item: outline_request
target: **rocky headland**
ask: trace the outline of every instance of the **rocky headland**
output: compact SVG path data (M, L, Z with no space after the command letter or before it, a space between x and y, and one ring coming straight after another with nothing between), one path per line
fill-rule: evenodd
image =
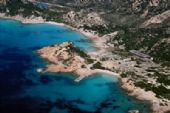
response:
M126 74L122 72L128 72L129 69L133 67L133 66L128 68L125 64L121 64L111 59L104 60L104 56L103 58L104 53L108 55L109 53L105 51L109 48L103 46L102 45L103 49L100 48L99 50L94 52L86 53L73 45L71 42L63 42L65 43L53 45L45 47L39 50L38 49L38 54L43 58L48 60L49 62L45 69L43 69L42 73L47 72L72 72L76 74L78 78L74 81L78 82L85 78L85 77L92 76L96 73L105 73L118 77L122 84L122 89L123 87L127 91L129 95L134 96L140 100L144 100L150 102L152 107L153 113L163 113L169 110L170 106L170 102L169 100L165 98L159 97L152 91L146 90L137 86L136 84L138 80L137 78L135 82L134 77L140 76L139 77L139 79L146 76L142 75L141 76L137 75L132 76L133 73ZM147 82L151 82L155 79L146 77L148 80ZM101 42L97 44L96 42L96 46L98 46L103 42ZM95 44L95 38L91 38L94 42ZM127 64L134 63L129 61ZM120 59L119 61L124 61ZM139 71L142 72L142 70Z
M56 1L49 1L43 0L48 3L49 9L43 10L35 8L31 3L30 8L24 7L30 4L24 3L19 7L9 8L15 3L10 3L6 8L2 8L2 14L0 14L0 18L5 18L18 20L24 23L41 23L46 22L52 24L65 26L80 32L85 35L94 42L95 45L99 50L95 52L86 53L82 51L69 42L67 42L42 48L38 52L41 56L49 61L49 63L45 70L37 70L40 72L74 72L79 77L75 80L78 82L84 78L97 72L107 72L107 73L119 76L122 83L122 87L131 95L136 97L141 100L146 100L150 102L152 106L153 113L164 113L170 110L170 62L169 55L170 46L169 42L170 37L169 22L170 17L169 8L169 0L150 0L148 1L144 0L124 1L120 0L118 1L110 0L102 1L75 0L71 0L66 4L60 1L62 3L56 3ZM135 55L129 54L129 51L134 49L151 56L151 58L147 59ZM37 3L37 0L32 0L33 5ZM57 4L63 5L58 8ZM53 21L55 22L48 22Z
M38 54L49 61L49 63L46 67L46 69L42 72L71 72L75 73L78 77L75 81L79 82L81 80L85 77L92 75L99 72L105 72L109 74L114 74L112 75L118 76L119 74L112 72L111 72L105 67L102 64L98 59L88 54L76 47L70 42L65 42L61 44L52 45L47 47L41 48L43 49L38 50Z

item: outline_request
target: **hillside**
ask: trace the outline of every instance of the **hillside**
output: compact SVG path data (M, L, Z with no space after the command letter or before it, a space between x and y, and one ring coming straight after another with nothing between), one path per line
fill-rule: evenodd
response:
M73 54L73 58L69 56L65 61L59 61L65 53L67 57L68 52L59 51L60 45L53 45L45 48L43 54L46 58L50 57L48 48L52 50L51 56L56 62L60 62L64 65L51 65L58 68L59 66L63 70L69 69L65 72L70 72L89 66L85 63L93 64L92 68L101 69L118 73L120 76L124 89L128 90L128 93L142 100L150 100L153 106L153 110L156 113L163 113L169 110L170 102L170 38L170 0L0 0L0 13L10 17L18 15L24 18L31 19L35 17L41 17L47 21L52 21L68 25L71 29L79 31L90 38L99 50L88 54L97 59L95 62L84 52L79 49L73 48L71 49L79 53L83 54L82 58L76 60ZM72 61L80 62L85 57L85 62L81 62L83 65L76 65L76 69L69 70L72 65ZM153 98L146 98L148 93L152 93L152 95L157 101L153 102ZM56 68L51 72L59 72ZM58 51L53 55L54 50ZM57 52L61 53L61 56L57 54ZM83 71L81 70L82 73L90 71ZM58 59L53 58L53 57L57 57ZM74 51L70 51L70 54ZM141 91L143 95L141 97ZM155 105L159 103L159 106Z
M107 45L111 45L110 48L115 51L120 52L128 52L131 50L139 50L152 56L154 60L154 62L163 64L161 66L170 66L170 5L170 0L1 0L0 5L0 12L5 13L8 15L22 15L23 17L40 16L49 21L53 21L65 23L79 29L83 29L86 31L97 34L100 36L103 36L114 32L118 32L116 36L112 36L106 39Z

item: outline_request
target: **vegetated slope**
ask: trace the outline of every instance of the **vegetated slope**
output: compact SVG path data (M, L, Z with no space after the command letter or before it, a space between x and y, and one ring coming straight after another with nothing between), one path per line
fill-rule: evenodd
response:
M115 45L120 45L124 46L126 51L133 49L141 50L155 57L155 61L170 61L170 46L169 42L170 38L170 0L2 0L0 11L5 12L10 15L14 15L19 14L28 17L32 15L41 16L46 19L58 22L63 22L71 25L75 27L83 28L89 30L97 31L101 35L107 34L115 31L119 31L118 35L114 38L110 39L111 43ZM45 5L48 7L41 7Z

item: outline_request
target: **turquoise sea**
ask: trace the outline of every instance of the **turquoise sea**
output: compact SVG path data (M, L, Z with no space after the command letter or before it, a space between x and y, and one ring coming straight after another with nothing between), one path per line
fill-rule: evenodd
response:
M130 110L138 110L142 113L149 113L149 106L146 102L142 102L128 96L126 92L121 89L119 81L116 77L105 74L97 74L83 80L79 83L74 83L75 76L71 73L50 73L40 74L36 72L36 69L43 68L47 63L37 55L36 51L41 48L45 46L63 42L66 41L70 41L83 50L88 51L94 51L96 50L93 46L90 40L89 40L84 36L77 32L71 30L67 28L59 26L47 24L23 24L17 21L11 20L5 20L1 19L0 22L0 113L126 113Z

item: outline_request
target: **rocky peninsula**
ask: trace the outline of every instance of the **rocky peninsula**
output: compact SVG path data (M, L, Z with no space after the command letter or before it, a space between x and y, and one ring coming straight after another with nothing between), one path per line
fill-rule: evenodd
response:
M117 32L114 32L114 33L100 37L96 37L96 35L91 34L90 38L99 49L97 51L93 52L89 52L87 53L76 47L70 42L65 42L61 44L58 44L45 47L37 51L42 58L48 59L49 63L46 67L46 69L42 72L72 72L76 74L78 78L74 81L78 82L82 80L83 78L94 75L96 73L105 73L109 74L113 76L117 76L120 80L122 84L122 88L126 90L127 90L128 94L135 97L140 100L144 100L150 102L152 107L152 112L155 113L163 113L169 110L170 106L170 102L168 99L158 95L157 93L160 93L159 90L160 89L156 89L158 92L154 92L155 90L154 88L159 88L159 86L153 88L153 90L154 91L145 89L145 87L149 87L150 86L146 86L142 88L137 85L142 85L143 87L142 81L146 81L146 84L151 83L155 81L154 78L145 76L145 74L151 73L150 72L140 68L136 67L137 63L137 62L133 60L129 57L130 58L125 58L116 54L111 53L109 47L110 49L110 45L108 45L107 41L110 35L115 36L117 35ZM147 68L151 68L156 65L150 60L146 61L148 62L141 62L140 66L144 66ZM87 32L88 35L91 32ZM142 74L139 73L144 73Z
M74 72L77 76L76 82L80 81L84 78L97 73L105 73L119 77L122 84L122 88L127 89L128 94L137 98L141 100L145 100L150 102L152 106L153 113L164 113L170 109L170 103L169 99L162 97L158 97L155 92L151 91L151 89L147 90L145 88L149 86L143 86L154 82L155 86L157 82L155 77L153 76L148 77L148 75L152 75L155 74L147 70L150 69L154 69L165 70L165 74L170 73L167 69L160 66L160 64L155 64L152 60L144 61L140 60L140 58L131 56L126 56L121 53L116 53L114 44L108 42L111 38L115 37L120 34L118 31L102 36L100 36L92 30L88 30L81 28L77 28L61 23L52 22L46 21L41 18L25 18L19 15L15 16L5 16L4 14L0 14L0 18L10 19L14 19L19 21L23 23L47 23L51 24L64 26L77 31L83 34L93 41L94 45L98 48L99 51L86 53L82 51L76 47L70 42L66 42L62 44L58 44L45 47L38 51L39 55L49 61L49 63L46 68L42 70L38 70L38 72ZM144 85L143 83L141 88L140 84L142 81L146 81ZM71 52L69 47L73 47ZM88 57L81 56L79 55L82 54ZM124 46L119 46L120 49ZM166 91L164 94L168 93ZM140 64L137 62L140 61ZM167 76L169 75L164 75ZM155 87L158 88L160 87Z
M118 8L114 1L113 4L117 7L113 8L108 8L110 4L102 10L103 6L99 7L98 11L94 10L95 5L89 5L93 7L88 7L85 0L85 4L81 3L84 1L70 4L74 7L70 7L71 5L66 5L67 7L60 8L57 6L55 6L57 10L56 12L53 10L54 6L49 4L49 9L46 13L46 10L37 10L31 4L32 8L34 8L28 16L24 17L22 15L24 11L30 11L30 9L23 10L24 8L16 9L18 12L14 16L6 15L6 13L1 13L0 18L14 19L20 21L24 23L43 23L47 21L56 21L47 23L58 25L62 25L68 27L72 29L80 32L85 35L93 41L96 46L99 50L95 52L90 53L86 53L82 51L69 42L64 43L45 47L38 51L41 56L49 61L49 63L45 70L37 70L40 72L47 72L45 71L54 72L74 72L78 77L76 80L77 82L84 78L97 72L106 72L115 75L119 76L122 83L122 88L128 91L128 95L129 94L136 97L141 100L146 100L150 102L154 113L164 113L170 110L170 69L168 62L163 63L155 61L161 61L159 58L154 61L150 59L144 59L137 56L131 55L128 53L130 49L136 49L148 53L152 53L152 56L169 60L169 32L169 21L170 15L168 5L169 2L167 0L159 2L161 0L150 0L144 9L141 7L143 2L135 1L129 6L129 2L124 2L118 3L120 7ZM82 7L80 11L75 9L75 5L85 5L86 7ZM12 8L11 11L7 10L8 13L14 13ZM31 16L37 13L39 17ZM54 22L66 23L64 24L59 24ZM155 6L156 10L149 10L154 8ZM108 16L109 20L104 18ZM131 22L132 26L128 26ZM23 3L21 6L24 7ZM68 11L66 10L68 6ZM77 7L78 9L81 7ZM165 31L166 33L162 32Z
M84 77L92 76L96 73L106 73L119 78L122 84L122 89L123 87L127 91L129 95L134 96L140 100L145 100L150 102L152 106L153 113L164 113L164 112L169 110L170 106L170 103L168 99L164 98L157 97L155 93L151 91L146 91L146 90L136 86L136 81L133 80L133 77L131 77L132 73L130 73L124 77L124 73L118 70L119 69L120 69L121 64L117 64L115 60L113 63L113 59L108 59L106 60L102 59L104 54L105 52L106 54L106 47L95 52L92 52L86 53L77 47L75 47L73 43L69 42L64 42L64 43L53 45L48 46L38 50L38 54L43 58L48 60L49 62L45 69L40 72L72 72L76 74L78 78L74 80L77 82L81 81ZM105 43L103 43L99 41L97 45L95 38L90 38L95 42L96 46L98 46Z
M49 62L49 63L44 71L45 72L73 72L78 76L76 80L74 81L78 82L84 78L86 77L100 72L100 73L105 72L103 73L113 74L113 75L118 77L119 75L119 74L109 71L109 68L108 68L101 63L98 59L86 53L80 49L74 46L73 43L69 42L65 42L61 44L52 45L47 47L41 48L43 49L38 50L38 54L43 58L47 59Z

